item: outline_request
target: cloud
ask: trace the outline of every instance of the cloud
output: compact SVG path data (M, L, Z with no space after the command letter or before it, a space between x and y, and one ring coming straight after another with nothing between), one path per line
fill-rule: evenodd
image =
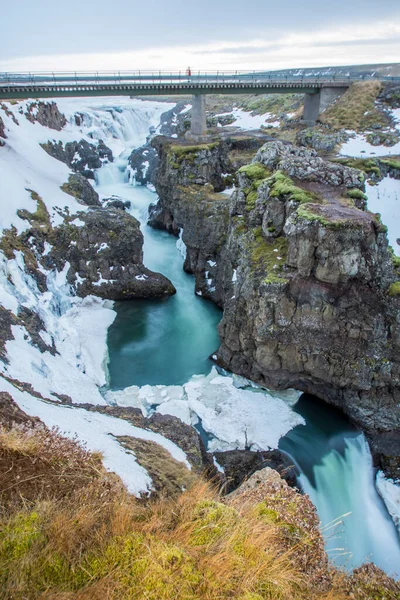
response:
M388 21L379 21L368 26L361 24L349 24L338 27L331 27L318 31L289 32L268 40L254 39L242 44L229 40L197 45L177 45L111 53L78 53L32 56L0 61L0 69L5 71L68 70L183 70L190 64L193 70L246 70L335 65L363 64L385 62L396 62L400 54L400 23Z

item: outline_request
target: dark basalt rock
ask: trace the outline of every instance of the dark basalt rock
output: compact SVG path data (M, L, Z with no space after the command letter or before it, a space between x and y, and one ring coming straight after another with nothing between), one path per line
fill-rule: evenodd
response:
M30 103L27 108L26 117L29 121L34 122L36 121L43 126L59 131L66 125L67 121L64 114L60 112L56 103L54 102L44 102L40 101Z
M22 425L31 427L37 425L41 425L41 422L39 418L29 416L23 411L19 407L10 395L6 392L0 392L0 425L8 429L12 429L15 425L20 426Z
M296 136L296 144L300 146L311 148L321 153L326 154L333 152L339 145L348 140L349 136L345 131L335 132L323 130L319 128L310 128L299 131Z
M51 156L64 163L75 172L80 174L89 179L94 179L94 171L99 168L105 163L109 162L113 162L113 155L111 149L106 146L101 139L97 145L89 143L83 139L78 142L77 141L65 143L65 148L61 141L57 142L48 141L48 142L41 144L43 149Z
M3 121L1 117L0 118L0 138L6 139L7 135L6 137L5 130L5 126ZM5 143L0 140L0 145L2 145Z
M255 452L247 450L233 450L224 452L214 452L213 455L218 463L224 470L226 481L224 488L224 493L228 494L238 488L244 480L249 478L253 473L266 467L273 469L278 472L281 476L291 487L295 487L297 474L296 469L293 464L287 456L278 450L261 451Z
M400 481L400 429L370 433L368 437L375 466L383 470L387 477Z
M83 204L90 206L101 206L98 193L94 190L92 186L83 175L75 173L70 175L67 182L62 185L61 189L65 192L74 197Z
M116 208L124 211L131 206L131 202L123 200L117 196L112 196L111 198L107 198L102 200L103 205L107 208Z
M54 340L52 342L52 347L45 343L39 333L46 331L45 325L38 313L24 306L19 306L18 313L18 317L20 321L24 326L28 332L31 338L31 343L43 353L47 351L54 355L58 353L55 347Z
M57 228L52 235L51 242L54 246L47 258L48 262L54 264L60 270L64 267L65 261L69 261L68 282L75 286L77 295L82 297L91 294L113 300L140 298L164 298L177 292L171 282L161 274L152 272L143 266L143 236L140 230L140 224L133 216L115 208L95 208L85 213L78 213L77 219Z
M7 341L14 339L14 337L12 333L11 326L18 324L18 320L12 312L6 309L0 304L0 360L6 363L8 362L5 346Z
M156 176L156 172L159 165L159 159L157 151L148 143L141 147L133 150L129 158L129 163L132 177L134 178L136 184L141 185L146 185L150 183L154 185Z

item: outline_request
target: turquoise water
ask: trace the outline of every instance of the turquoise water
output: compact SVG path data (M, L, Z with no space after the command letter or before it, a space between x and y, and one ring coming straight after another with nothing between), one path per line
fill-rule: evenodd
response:
M113 389L121 389L131 385L182 384L187 382L193 374L208 374L212 365L209 356L218 348L219 340L217 329L222 313L214 304L199 297L194 294L194 278L183 271L183 257L176 247L176 238L165 232L152 229L146 225L148 204L156 200L156 196L144 187L133 187L126 183L118 183L107 186L99 186L97 190L106 196L115 194L131 201L131 213L141 221L144 238L144 263L147 268L160 272L169 278L177 288L177 294L165 300L139 300L115 302L117 317L108 332L109 361L108 365L109 387Z

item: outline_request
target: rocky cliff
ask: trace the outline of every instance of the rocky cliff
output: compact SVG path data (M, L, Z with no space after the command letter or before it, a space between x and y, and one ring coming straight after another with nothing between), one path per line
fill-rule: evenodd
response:
M221 151L218 146L176 150L167 144L161 147L157 190L161 198L149 222L176 233L181 228L187 249L185 268L195 273L197 291L223 306L224 312L220 328L221 345L217 353L218 364L268 387L279 389L293 387L313 394L343 409L350 418L368 432L393 432L400 429L400 314L399 279L384 228L377 216L365 210L364 173L346 165L324 161L313 151L274 141L266 144L259 150L251 163L238 169L238 186L231 197L217 193L224 168L215 162ZM398 456L400 452L392 447L391 452Z

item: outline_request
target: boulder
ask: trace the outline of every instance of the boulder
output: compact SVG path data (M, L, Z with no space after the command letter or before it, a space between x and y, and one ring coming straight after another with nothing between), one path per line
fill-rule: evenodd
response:
M68 181L61 186L62 191L76 198L80 202L88 206L101 206L98 193L94 190L92 186L83 175L76 173L74 174L69 174Z
M140 298L164 298L177 292L172 283L164 276L146 269L143 264L143 236L140 230L140 223L131 215L115 208L93 208L87 212L78 214L67 223L55 229L51 236L52 249L47 258L49 265L55 264L60 271L68 260L70 266L67 277L70 284L74 285L77 295L83 297L91 294L113 300Z

